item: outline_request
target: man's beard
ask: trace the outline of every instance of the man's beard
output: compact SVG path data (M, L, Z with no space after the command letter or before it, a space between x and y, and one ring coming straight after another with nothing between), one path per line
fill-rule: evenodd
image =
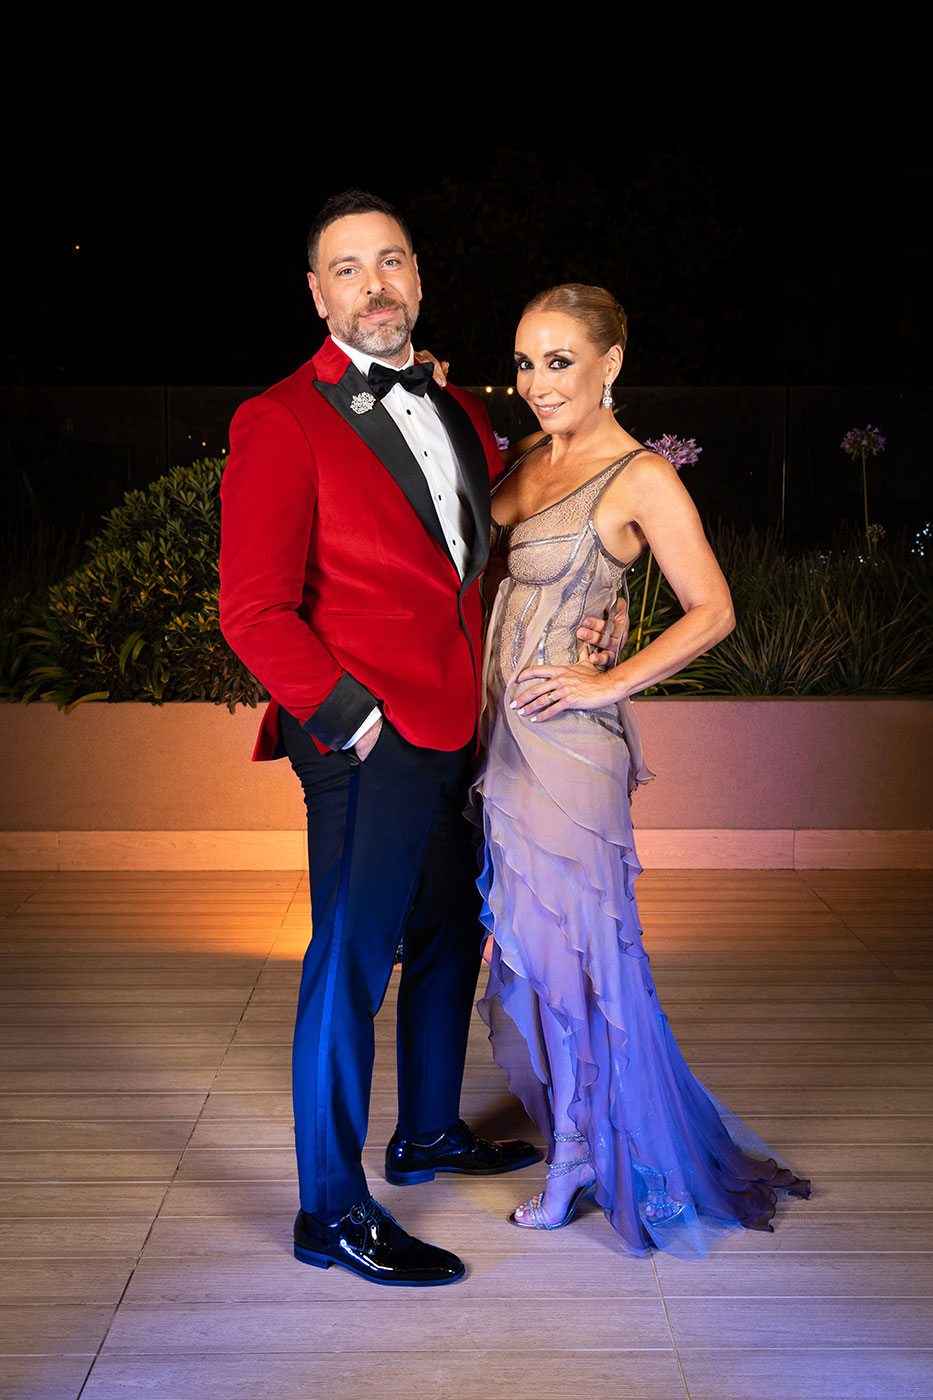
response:
M406 304L388 297L374 297L363 312L356 313L344 320L329 317L329 325L338 338L354 348L379 358L387 358L398 354L408 345L417 314ZM396 307L402 311L402 321L397 324L387 322L370 325L361 324L360 318L369 312Z

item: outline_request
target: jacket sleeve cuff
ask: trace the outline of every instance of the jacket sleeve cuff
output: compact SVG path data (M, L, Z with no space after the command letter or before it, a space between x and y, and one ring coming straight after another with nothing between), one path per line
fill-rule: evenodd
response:
M359 729L378 702L369 690L345 671L334 688L310 718L302 723L302 729L320 743L333 750L341 750Z

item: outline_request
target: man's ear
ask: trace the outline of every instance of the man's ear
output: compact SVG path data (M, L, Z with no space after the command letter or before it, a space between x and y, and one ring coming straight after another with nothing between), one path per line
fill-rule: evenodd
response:
M417 256L412 252L412 261L416 273L418 297L419 303L422 298L422 291L420 275L418 268Z
M309 271L307 275L308 285L313 297L315 306L319 316L323 319L327 319L328 313L322 296L319 282L316 276L313 272Z

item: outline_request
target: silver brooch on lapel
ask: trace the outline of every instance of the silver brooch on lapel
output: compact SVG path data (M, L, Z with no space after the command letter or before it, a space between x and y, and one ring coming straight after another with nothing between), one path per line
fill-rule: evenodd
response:
M350 407L354 413L361 415L371 411L375 404L376 400L373 394L369 392L362 392L353 396L350 403Z

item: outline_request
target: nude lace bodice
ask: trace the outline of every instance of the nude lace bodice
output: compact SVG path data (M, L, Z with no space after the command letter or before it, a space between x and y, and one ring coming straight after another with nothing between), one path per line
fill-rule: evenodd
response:
M512 526L493 525L491 551L492 571L502 576L488 640L491 679L503 688L521 666L533 662L568 666L576 662L580 645L575 633L585 615L613 614L621 587L628 602L625 580L626 566L609 553L598 536L594 523L594 514L608 486L636 454L637 449L607 467L559 501ZM533 635L533 649L527 646Z

